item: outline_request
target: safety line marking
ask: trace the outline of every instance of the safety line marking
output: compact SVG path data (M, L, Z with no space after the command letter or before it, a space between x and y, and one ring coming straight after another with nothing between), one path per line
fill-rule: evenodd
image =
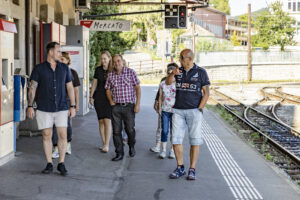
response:
M260 200L264 199L249 179L244 172L239 166L222 142L207 123L204 119L202 125L203 129L203 133L204 139L213 158L224 179L233 195L236 200L244 199L248 199L252 200L255 199Z

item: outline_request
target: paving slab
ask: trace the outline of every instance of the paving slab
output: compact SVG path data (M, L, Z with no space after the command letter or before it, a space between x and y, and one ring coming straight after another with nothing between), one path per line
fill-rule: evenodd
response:
M148 150L155 144L155 134L157 123L157 115L153 109L153 101L157 87L142 87L142 99L141 112L137 115L136 122L137 141L136 146L137 155L133 158L128 158L128 146L125 147L125 159L120 162L113 162L109 160L115 155L111 140L110 153L104 154L99 152L100 141L96 113L92 111L84 117L76 117L73 122L74 132L72 144L72 155L66 157L66 166L69 171L68 177L61 177L56 170L54 174L44 175L39 172L46 166L42 146L42 137L21 137L17 143L17 151L21 152L10 162L0 167L0 200L21 199L40 199L44 200L57 199L66 199L129 200L188 199L219 200L241 199L296 200L300 198L299 191L279 172L254 149L239 138L224 122L220 117L210 110L204 110L204 116L206 121L203 129L205 142L200 148L199 158L196 169L197 181L187 181L184 176L178 180L169 180L168 175L176 168L176 161L172 159L159 159L158 154L152 153ZM184 162L187 169L189 166L189 146L187 136L184 141Z

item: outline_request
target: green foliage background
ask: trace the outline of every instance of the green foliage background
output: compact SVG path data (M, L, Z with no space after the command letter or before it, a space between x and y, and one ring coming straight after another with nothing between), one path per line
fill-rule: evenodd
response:
M209 3L210 1L210 5L214 5L215 8L229 15L230 15L230 11L229 0L210 0Z
M108 17L94 18L92 19L107 20L112 20L116 19L123 20L131 20L132 22L131 31L125 32L90 32L90 53L91 51L90 60L90 78L93 78L94 69L98 66L100 57L99 56L101 52L106 50L110 52L112 55L117 54L123 54L127 50L131 50L135 46L138 39L137 29L140 28L141 30L140 37L140 41L145 42L150 41L151 37L156 43L156 30L162 29L163 19L160 13L150 13L152 14L134 15L129 15L114 17ZM107 14L122 13L140 11L156 10L160 10L162 6L122 6L103 5L99 6L92 6L90 11L83 15L96 15ZM93 0L93 2L100 2L100 0ZM108 0L104 0L104 2Z
M258 34L252 36L252 45L255 47L261 47L266 50L271 46L279 45L281 50L284 51L287 45L295 45L294 37L296 29L292 26L296 22L294 18L289 16L288 14L282 10L282 4L279 0L270 5L270 11L265 11L258 16L254 22L254 27L258 30Z

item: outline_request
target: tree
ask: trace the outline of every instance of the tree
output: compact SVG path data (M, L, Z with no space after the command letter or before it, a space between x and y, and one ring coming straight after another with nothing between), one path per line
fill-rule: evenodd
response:
M254 26L254 22L256 19L258 17L262 15L262 13L268 11L268 8L263 8L261 9L251 13L251 24L252 28ZM247 24L248 24L248 13L238 16L239 21L241 21ZM243 26L242 24L243 27L247 27L247 25Z
M258 17L254 23L254 27L257 29L258 33L258 34L251 36L252 46L257 47L261 47L265 50L269 49L269 48L273 43L272 41L273 39L271 30L272 26L270 19L270 12L266 11L260 14L262 15Z
M180 34L181 35L187 30L181 29L173 29L172 32L172 56L176 58L179 57L178 51L179 53L182 50L184 49L177 48L179 47L177 46L181 44L179 43L178 45L178 39L180 38Z
M233 44L235 46L239 46L242 44L238 41L238 37L235 30L233 34L230 39L230 40Z
M133 27L135 27L135 31L132 31L132 35L133 34L137 35L136 29L139 28L141 29L140 38L140 39L145 42L149 42L152 38L155 42L157 42L156 35L156 31L158 30L162 30L163 28L163 18L161 13L150 13L146 14L132 15L123 16L122 18L127 20L131 20L133 23ZM141 11L158 10L162 9L161 6L154 5L150 6L149 5L145 6L144 5L138 6L125 5L121 7L123 13L124 12L132 12Z
M106 50L110 52L112 55L117 54L121 54L125 51L132 48L137 38L133 37L127 37L126 34L119 32L90 32L90 53L91 51L90 60L90 78L93 77L94 70L95 68L98 64L100 59L99 55L101 52ZM89 12L84 15L96 15L100 13L105 14L115 13L119 12L117 6L93 6ZM107 17L103 18L102 16L101 20L107 20L116 19L116 17Z
M213 4L216 9L221 11L229 15L230 15L230 11L229 0L210 0L210 3L212 6Z
M196 52L200 52L215 51L221 51L232 50L233 48L232 43L229 41L224 39L210 38L201 38L201 37L197 39Z
M248 14L242 14L244 15L240 15L238 18L239 21L244 22L242 25L243 28L247 28L248 26ZM252 15L251 17L251 24L252 28L254 25L254 21Z
M263 47L264 49L268 49L272 45L279 45L282 51L284 51L286 45L294 45L296 44L294 40L295 32L296 29L292 26L295 24L295 19L291 17L287 13L282 10L282 4L279 0L275 2L270 5L270 11L266 11L261 14L255 21L255 27L258 31L257 35L252 37L252 42L253 46L259 47Z
M285 46L290 45L294 45L295 43L294 39L295 33L295 29L292 25L296 23L296 20L288 15L288 13L284 12L282 8L283 4L279 1L277 1L271 5L271 14L273 15L272 20L273 25L271 31L273 34L273 45L278 45L281 47L281 51L284 51Z

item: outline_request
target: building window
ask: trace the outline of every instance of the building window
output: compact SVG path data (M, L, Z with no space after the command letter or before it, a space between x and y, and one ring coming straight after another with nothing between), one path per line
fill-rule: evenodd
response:
M298 2L298 11L300 11L300 2Z
M289 2L288 5L288 10L291 10L291 2Z
M293 2L293 10L295 13L296 9L296 2Z
M19 3L19 0L12 0L13 3L17 5L21 5Z
M0 14L0 19L2 19L7 20L7 19L6 15L4 15Z

